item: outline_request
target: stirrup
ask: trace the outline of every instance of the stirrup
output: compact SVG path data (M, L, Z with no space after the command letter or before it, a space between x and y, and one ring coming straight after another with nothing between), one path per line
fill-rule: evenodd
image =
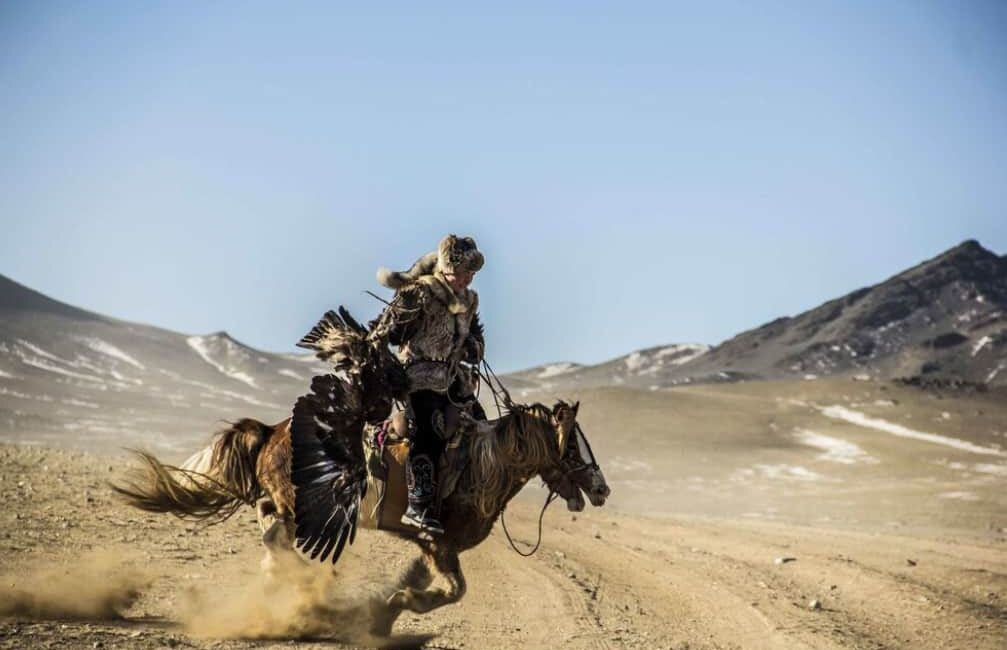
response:
M409 507L400 519L400 523L420 530L431 534L440 535L445 532L439 520L432 514L430 507L419 511Z

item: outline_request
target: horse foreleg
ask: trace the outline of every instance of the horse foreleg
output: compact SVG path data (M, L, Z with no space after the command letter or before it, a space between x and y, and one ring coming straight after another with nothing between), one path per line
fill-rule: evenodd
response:
M433 580L426 555L414 559L398 579L390 588L375 596L370 603L371 622L370 629L371 633L377 636L386 636L390 635L395 622L402 612L402 607L391 604L391 598L394 594L407 589L418 590L425 590Z
M411 587L406 587L397 591L390 596L387 602L392 609L407 610L419 613L425 613L437 608L456 602L464 596L466 589L466 583L460 567L459 555L453 550L446 550L438 549L432 554L427 556L427 563L432 566L437 576L442 577L446 583L446 588L422 589Z

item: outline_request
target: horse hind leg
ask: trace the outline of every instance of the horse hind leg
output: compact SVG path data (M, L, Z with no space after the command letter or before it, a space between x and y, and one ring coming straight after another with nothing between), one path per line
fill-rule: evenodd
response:
M256 504L256 512L260 530L264 533L272 526L274 522L278 520L278 510L274 502L269 497L265 497L258 500Z
M275 584L280 574L294 565L290 563L300 563L300 559L293 549L293 523L290 517L279 512L275 504L269 498L264 498L257 501L256 508L258 521L262 532L262 541L265 548L265 555L260 564L267 585Z

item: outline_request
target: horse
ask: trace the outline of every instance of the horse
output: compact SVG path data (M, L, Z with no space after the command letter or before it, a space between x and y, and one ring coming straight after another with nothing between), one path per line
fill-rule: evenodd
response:
M485 541L510 500L535 476L540 476L553 495L566 499L568 509L577 512L585 508L584 494L593 506L602 506L611 492L577 419L579 405L559 401L553 406L512 404L508 412L494 421L471 421L465 464L453 491L442 501L441 518L445 533L434 537L401 530L384 531L415 542L421 552L396 581L370 602L371 633L387 637L402 611L425 613L461 600L467 589L458 554ZM295 486L291 479L292 440L290 418L271 426L252 419L243 419L218 432L210 444L178 467L166 465L148 453L136 452L141 462L127 482L111 486L131 505L145 510L210 521L222 521L245 505L255 506L266 552L261 568L274 579L289 559L306 560L296 549ZM360 527L377 528L375 510L368 499L379 493L375 478L368 473L367 497L356 515ZM430 587L438 577L447 587Z

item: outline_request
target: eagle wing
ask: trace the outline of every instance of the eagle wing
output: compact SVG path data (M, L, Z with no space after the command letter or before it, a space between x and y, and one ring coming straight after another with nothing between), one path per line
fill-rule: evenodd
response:
M321 375L313 379L310 393L299 398L294 408L291 424L292 455L291 480L295 488L296 545L313 559L324 561L331 554L334 564L348 542L352 543L355 537L360 502L366 491L367 477L362 438L364 421L358 391L351 383L334 375Z
M409 382L404 368L389 348L390 333L375 323L370 331L353 318L343 306L337 311L328 311L315 327L298 342L297 346L314 350L318 358L332 363L338 371L342 371L363 397L363 413L365 421L376 422L385 419L390 413L393 400L403 401L408 394Z
M343 306L337 311L328 311L318 323L297 343L298 347L314 350L319 359L330 362L339 370L348 370L368 357L366 348L368 332L349 313Z
M406 398L408 381L401 364L390 351L386 338L373 336L353 318L344 307L337 312L330 311L297 345L316 350L317 356L332 363L340 374L321 375L312 379L311 392L298 399L294 407L291 425L292 450L291 479L295 489L296 546L316 560L324 561L330 554L334 564L346 545L354 541L361 500L366 492L367 474L363 445L364 425L368 422L379 422L388 417L394 400Z

